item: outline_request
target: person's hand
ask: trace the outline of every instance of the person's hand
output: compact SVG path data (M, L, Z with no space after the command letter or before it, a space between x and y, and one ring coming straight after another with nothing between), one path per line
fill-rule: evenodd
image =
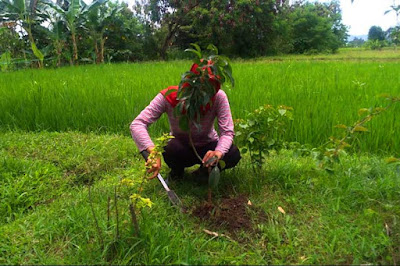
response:
M150 154L149 157L145 165L148 170L147 169L147 173L153 173L149 178L149 179L153 179L157 176L160 171L161 167L161 159L162 158L158 157L152 160L150 158ZM149 148L146 150L151 154L153 147Z
M205 167L209 167L217 164L220 159L222 158L223 154L219 151L213 151L209 150L205 155L202 161L202 162ZM213 158L214 158L215 158L215 160L211 160L211 162L208 161Z

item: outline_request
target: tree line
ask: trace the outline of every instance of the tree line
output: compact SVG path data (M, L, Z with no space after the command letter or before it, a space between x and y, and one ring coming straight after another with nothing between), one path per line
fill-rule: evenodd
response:
M182 52L192 42L204 47L211 43L217 46L220 52L229 56L243 58L292 53L311 53L334 52L346 43L347 36L347 28L342 22L340 6L337 0L326 3L311 3L301 0L290 4L287 0L138 0L130 8L127 4L106 0L96 0L89 4L80 0L5 0L0 0L0 53L2 65L11 64L16 68L71 65L87 63L122 62L134 61L179 59L187 56Z

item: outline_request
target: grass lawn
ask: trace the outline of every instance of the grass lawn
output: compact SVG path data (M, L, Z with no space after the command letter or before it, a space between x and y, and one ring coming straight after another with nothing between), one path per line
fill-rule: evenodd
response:
M185 180L171 181L170 185L189 209L189 213L183 213L171 206L160 184L156 179L146 184L143 194L154 202L153 208L145 208L139 217L140 236L135 238L130 219L127 199L121 191L118 201L119 215L119 237L116 236L114 189L122 178L139 179L142 173L143 163L131 139L121 135L102 135L73 132L65 133L41 133L7 132L0 135L0 264L233 264L396 264L400 262L400 166L387 164L383 158L376 156L345 156L332 173L319 169L311 157L297 157L290 151L283 151L278 154L272 154L260 171L253 172L247 157L243 158L237 168L223 172L219 189L213 200L217 205L225 199L242 195L253 204L245 210L251 221L251 229L234 231L206 220L200 220L191 213L206 200L207 187L195 184L188 173ZM88 194L89 181L94 181L91 191L93 206L101 233L96 228ZM107 213L109 196L111 205L109 219ZM204 229L218 233L218 236L205 233ZM168 169L163 168L163 175L167 175Z

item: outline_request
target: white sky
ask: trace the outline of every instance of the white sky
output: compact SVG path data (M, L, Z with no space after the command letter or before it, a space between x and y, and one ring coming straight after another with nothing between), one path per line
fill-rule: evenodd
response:
M380 27L384 30L386 30L392 26L396 26L397 24L395 12L391 12L385 15L384 16L385 11L389 10L394 1L396 5L400 4L398 0L354 0L353 4L350 0L340 0L341 10L342 8L342 14L343 24L350 26L349 33L351 35L367 35L370 27L375 25ZM318 0L318 2L331 2L328 0Z
M389 27L397 25L396 17L395 12L391 12L385 15L384 16L385 11L390 10L390 6L394 4L398 5L400 4L400 0L354 0L353 4L350 0L339 0L341 5L343 22L345 25L350 26L349 31L349 35L367 35L370 27L375 25L380 27L386 31ZM131 8L135 0L119 0L122 1L127 2ZM308 0L311 2L330 2L330 0Z

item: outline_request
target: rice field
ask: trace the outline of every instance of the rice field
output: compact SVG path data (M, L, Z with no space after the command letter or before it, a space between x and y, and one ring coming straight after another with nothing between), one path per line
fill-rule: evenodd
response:
M130 137L129 124L160 90L170 85L178 84L181 74L190 67L191 61L175 61L71 67L58 69L28 70L0 74L0 264L157 264L251 264L255 265L274 264L400 264L400 161L394 158L388 163L387 156L400 157L400 103L365 125L370 130L362 134L353 146L356 153L343 154L329 171L318 165L312 155L299 156L298 151L282 149L279 153L272 151L257 171L246 153L235 168L222 172L220 183L213 199L216 207L204 221L195 215L198 207L204 205L209 187L197 184L191 169L187 169L183 180L170 179L169 185L179 196L189 212L182 213L171 205L163 188L155 179L147 183L142 190L132 186L126 192L121 186L123 179L138 180L143 177L143 161ZM367 51L352 49L335 55L285 56L233 62L236 88L224 88L229 97L234 118L244 118L246 113L264 104L293 106L295 118L287 131L286 140L319 146L330 137L341 133L333 127L338 124L350 125L357 121L359 108L387 105L378 95L384 93L400 96L399 57L397 50ZM250 227L241 226L232 232L226 224L216 224L211 221L225 208L224 200L244 197L242 217L247 217ZM139 231L132 226L129 206L131 193L139 193L153 201L153 206L138 212ZM168 130L168 120L164 117L149 128L154 137ZM167 178L169 170L164 163L160 173Z
M55 131L67 131L71 130L129 134L128 126L135 117L151 100L159 91L168 86L178 84L182 73L190 67L191 61L175 61L171 62L149 62L145 63L71 67L58 69L28 70L0 74L0 130ZM376 96L383 93L394 95L400 95L400 61L390 60L304 60L302 56L276 60L265 59L248 61L233 61L233 70L237 85L233 88L224 88L229 97L234 119L244 117L247 112L266 104L278 105L283 104L294 108L294 120L287 134L287 140L319 146L332 135L341 134L333 127L338 124L350 125L358 120L358 109L386 105L385 101ZM368 132L362 136L356 148L365 152L397 154L400 149L400 134L396 134L400 126L400 106L395 106L388 111L367 124ZM163 118L150 128L152 135L168 131L168 122Z

